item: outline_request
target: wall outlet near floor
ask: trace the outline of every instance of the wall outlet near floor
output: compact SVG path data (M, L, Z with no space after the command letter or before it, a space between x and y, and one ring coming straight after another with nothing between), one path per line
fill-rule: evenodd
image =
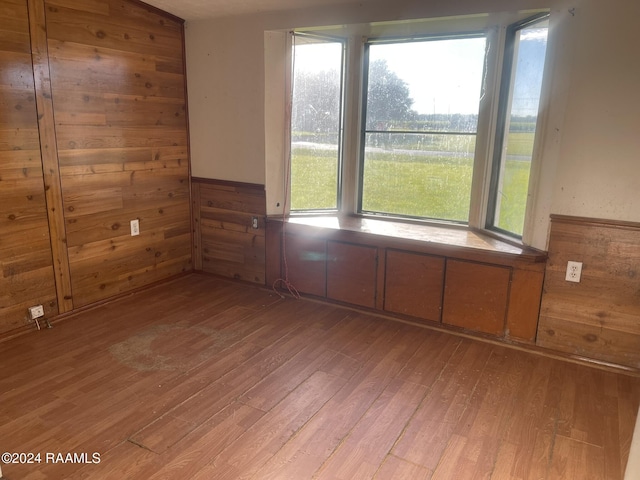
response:
M254 216L252 218L252 228L254 229L258 229L259 227L258 217Z
M130 221L130 224L131 236L136 236L140 234L139 219L135 219Z
M36 305L28 308L30 317L31 320L35 320L44 316L44 309L42 305Z
M579 283L581 281L582 263L583 262L568 261L566 271L565 280L569 282Z

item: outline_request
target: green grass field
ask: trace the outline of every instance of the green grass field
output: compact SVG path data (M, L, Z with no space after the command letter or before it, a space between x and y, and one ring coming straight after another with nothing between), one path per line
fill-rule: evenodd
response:
M470 191L473 169L471 157L460 156L420 156L395 153L391 151L375 151L367 155L364 172L363 210L377 212L467 222L469 213ZM297 210L336 208L337 174L336 153L330 150L305 148L294 148L292 155L292 183L291 187L292 209ZM501 196L501 208L497 226L521 235L527 193L530 163L526 161L508 160L506 165ZM528 133L517 133L510 136L508 154L525 155L532 150L533 135ZM469 144L461 150L473 151Z

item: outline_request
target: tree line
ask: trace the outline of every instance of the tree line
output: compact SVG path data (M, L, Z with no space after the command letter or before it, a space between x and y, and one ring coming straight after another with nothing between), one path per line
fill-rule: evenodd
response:
M413 103L407 83L390 70L386 61L379 58L369 64L366 115L366 129L370 131L387 131L400 130L421 131L476 132L478 114L444 114L440 113L420 114L413 109ZM293 85L294 91L292 114L292 132L294 139L310 139L315 136L315 141L325 138L337 141L338 125L341 113L341 91L340 72L336 70L324 70L316 72L296 72ZM509 131L532 132L535 128L535 116L512 117Z

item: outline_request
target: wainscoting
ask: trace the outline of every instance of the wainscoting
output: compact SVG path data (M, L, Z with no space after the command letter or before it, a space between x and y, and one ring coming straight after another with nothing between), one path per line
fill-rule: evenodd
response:
M538 346L575 357L606 362L638 370L640 365L640 290L637 285L637 274L640 270L639 234L640 225L631 223L553 216L549 253L520 248L476 232L446 228L396 224L379 220L363 220L327 216L291 217L286 223L285 244L282 235L282 218L265 218L264 186L195 178L193 182L195 265L198 270L262 285L276 285L286 290L283 280L288 280L302 294L393 314L415 323L434 324ZM581 284L564 281L567 260L581 261L584 265Z
M266 205L264 186L252 184L193 178L192 185L194 220L194 241L195 268L202 271L249 282L265 285L265 221Z
M565 352L603 361L640 368L640 224L554 215L552 219L548 259L537 341L538 345ZM578 261L583 263L582 278L580 283L565 282L566 261Z

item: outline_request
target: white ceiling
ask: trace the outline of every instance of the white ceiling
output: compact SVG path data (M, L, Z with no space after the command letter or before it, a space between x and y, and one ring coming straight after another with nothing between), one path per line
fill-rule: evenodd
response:
M370 0L177 0L143 0L148 4L170 13L185 20L193 20L217 17L297 9L301 9L351 3L362 3Z

